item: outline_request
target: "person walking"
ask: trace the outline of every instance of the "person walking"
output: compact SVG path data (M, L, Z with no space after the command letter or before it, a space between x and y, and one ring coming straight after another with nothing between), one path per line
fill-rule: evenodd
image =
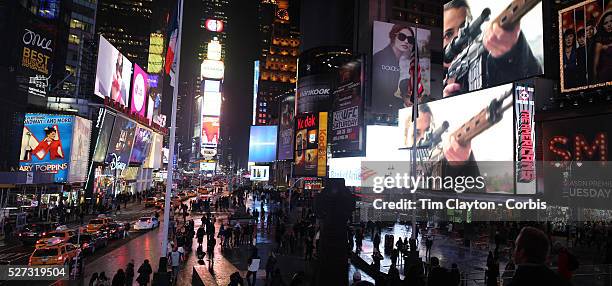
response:
M214 236L207 240L207 248L208 254L207 252L209 264L209 269L214 269L214 255L216 243L216 240Z
M173 284L175 284L180 268L180 264L182 261L182 254L179 252L178 247L174 247L173 251L169 254L172 270L172 276Z
M147 286L150 280L150 276L152 272L152 268L150 264L148 259L145 259L143 263L139 268L137 272L139 273L139 275L136 280L139 284L141 286Z
M246 275L247 284L250 286L254 286L256 285L256 281L257 271L259 270L260 262L260 258L258 255L257 250L254 250L252 255L249 259L248 264L248 271Z
M112 286L124 286L126 282L126 277L125 273L123 269L119 269L112 279Z
M201 226L198 228L196 236L197 236L197 240L200 247L201 246L203 242L203 238L205 234L205 230L203 225L199 225Z
M132 259L127 265L125 270L126 280L125 284L126 286L130 286L133 284L134 274L135 276L134 269L134 260Z
M272 277L273 272L276 266L277 260L273 251L270 251L268 258L266 262L265 271L266 269L266 281L270 281L270 280Z
M97 281L96 286L110 286L110 283L108 277L107 278L104 271L102 272L101 272L99 276Z

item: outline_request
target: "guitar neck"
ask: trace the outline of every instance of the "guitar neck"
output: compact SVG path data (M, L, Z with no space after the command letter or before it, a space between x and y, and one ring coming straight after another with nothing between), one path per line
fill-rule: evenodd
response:
M511 30L519 23L520 19L524 16L542 0L513 0L511 4L499 15L493 20L493 23L497 23L501 27L506 30Z

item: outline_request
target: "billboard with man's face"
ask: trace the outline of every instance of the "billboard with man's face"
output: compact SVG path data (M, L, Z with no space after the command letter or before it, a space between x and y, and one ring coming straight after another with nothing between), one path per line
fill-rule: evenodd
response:
M374 21L373 32L372 88L371 107L372 112L382 114L396 115L398 110L411 105L411 95L414 89L413 78L416 69L417 79L417 94L422 102L429 101L431 96L430 81L430 31L425 29L417 29L406 24L397 24ZM418 68L414 68L416 64L415 57L418 53Z
M101 98L109 97L114 101L119 103L123 106L127 106L129 99L132 70L132 63L103 37L100 35L97 66L94 93Z
M561 91L567 92L612 85L612 54L607 47L612 44L612 3L608 0L588 0L559 11L559 51L561 63L560 67Z
M446 97L495 86L543 74L543 30L542 5L541 0L513 1L509 0L493 1L472 0L460 1L453 0L445 4L443 24L444 68L445 70L443 96ZM461 29L468 26L470 28L461 33Z

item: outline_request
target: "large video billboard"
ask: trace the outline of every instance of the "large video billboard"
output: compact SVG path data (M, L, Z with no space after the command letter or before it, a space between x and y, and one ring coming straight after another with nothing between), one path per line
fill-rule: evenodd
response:
M257 163L258 162L271 162L276 159L277 143L277 133L278 129L277 126L251 126L250 130L249 149L249 154L248 161Z
M123 106L127 106L129 100L129 96L131 83L132 67L132 63L103 37L100 36L98 55L94 94L102 98L109 97L114 101L119 103Z
M430 64L430 38L431 34L429 30L419 28L417 32L413 26L405 24L397 24L374 21L373 34L372 86L371 109L373 113L396 115L399 109L413 105L410 101L413 88L412 80L415 68L415 53L418 53L419 65L417 72L418 85L417 89L419 98L424 102L429 101L433 95L430 91L430 75L431 71Z
M336 89L333 93L334 96L332 108L332 121L330 141L332 145L332 157L338 157L358 156L363 155L365 142L364 137L364 117L362 85L364 75L362 62L361 58L357 58L343 65L338 72L338 85Z
M520 9L516 9L517 5L509 5L514 2L510 0L488 1L472 0L448 2L445 6L443 32L443 45L446 51L444 62L445 73L443 96L450 96L491 87L542 74L543 70L543 21L542 14L543 10L541 1L524 1L530 3L522 3ZM469 29L464 31L464 37L459 37L461 29L465 23L472 21ZM488 18L478 24L481 15L487 15L486 11L490 12ZM454 5L457 2L467 5Z
M145 159L149 154L149 150L150 150L153 139L152 131L150 129L140 126L137 129L132 150L129 162L138 164L143 163Z
M219 117L202 116L201 119L201 154L206 158L215 156L217 153L217 148L219 137L220 124Z
M561 63L560 67L561 83L561 91L566 92L612 85L612 54L607 47L612 43L612 7L609 0L588 0L559 11L559 50Z
M435 166L431 171L442 177L470 176L475 177L485 174L486 185L485 192L514 194L514 118L513 83L419 105L419 115L417 119L417 146L428 146L429 155L424 158ZM413 147L413 126L411 118L412 108L406 108L399 111L399 126L402 133L401 144L405 147Z
M612 205L611 178L612 168L609 162L609 152L612 148L610 137L612 133L612 126L608 124L592 124L596 122L612 122L612 114L601 114L590 116L550 121L543 121L542 126L543 175L537 177L543 184L545 197L549 200L559 203L572 203L583 208L602 209L610 209Z
M279 105L280 109L279 113L280 115L279 133L278 138L278 160L293 160L293 148L294 126L295 104L295 97L293 94L282 99Z
M325 177L327 174L327 148L328 112L320 112L315 114L296 115L295 120L295 161L294 176L314 176Z
M97 125L99 132L93 156L93 162L104 162L106 158L109 141L112 132L115 119L115 114L110 112L106 108L102 111L102 117L98 120Z
M130 109L131 113L137 114L142 117L146 117L146 104L148 100L148 74L141 69L137 64L134 64L134 73L132 87L132 94L131 98Z
M220 116L221 108L222 97L220 92L204 91L203 95L201 111L202 115L207 116Z
M70 156L72 149L73 129L75 117L66 115L34 114L28 113L25 117L22 139L20 157L20 171L34 172L55 173L55 182L62 183L67 182L70 163Z
M70 167L68 175L68 182L84 182L87 180L87 176L89 169L89 160L90 142L92 134L92 126L91 121L80 117L74 117L73 138L70 159Z
M120 170L125 168L129 162L137 127L137 123L126 118L118 115L115 120L113 131L110 138L107 154L106 162L114 165L114 167Z
M162 155L163 139L163 135L153 132L153 140L150 147L149 152L143 164L143 167L146 168L158 169L161 167Z

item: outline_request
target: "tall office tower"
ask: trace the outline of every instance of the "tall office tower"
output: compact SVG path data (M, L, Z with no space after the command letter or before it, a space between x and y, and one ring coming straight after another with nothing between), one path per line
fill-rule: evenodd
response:
M288 0L273 1L269 0L261 0L259 10L259 30L261 38L261 54L259 58L259 74L257 87L254 93L254 125L263 125L272 124L278 117L275 98L279 95L294 89L296 81L297 61L300 44L298 26L290 13Z
M227 11L229 4L229 0L202 0L203 8L203 12L200 21L200 26L202 30L199 48L198 51L198 56L200 61L206 59L207 45L215 36L222 46L221 53L221 61L225 58L227 35L225 31L225 27L228 23Z

